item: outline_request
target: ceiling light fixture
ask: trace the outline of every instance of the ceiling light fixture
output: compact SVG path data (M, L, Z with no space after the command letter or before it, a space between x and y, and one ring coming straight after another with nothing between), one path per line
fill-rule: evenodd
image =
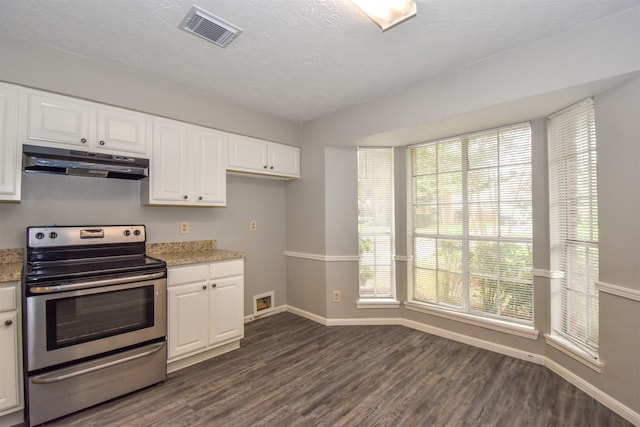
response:
M385 31L416 15L417 11L416 0L351 0L355 4L366 14L384 31Z

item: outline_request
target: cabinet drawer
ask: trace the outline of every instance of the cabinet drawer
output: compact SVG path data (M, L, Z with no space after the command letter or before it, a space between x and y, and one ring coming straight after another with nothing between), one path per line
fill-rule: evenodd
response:
M210 264L210 278L217 278L241 275L243 274L244 262L243 258L237 260L227 261L223 261L217 262Z
M11 311L16 310L16 290L15 286L11 286L7 287L0 287L0 312L7 311Z
M170 267L168 270L168 286L204 281L208 280L208 265L204 264L197 265L193 265L176 267Z

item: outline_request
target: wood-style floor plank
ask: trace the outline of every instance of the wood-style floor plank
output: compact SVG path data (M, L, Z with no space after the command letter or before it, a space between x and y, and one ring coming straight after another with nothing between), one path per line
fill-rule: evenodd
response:
M326 327L289 313L282 313L247 324L240 349L171 374L165 382L46 424L71 427L110 426L406 426L632 426L628 422L544 367L399 326L344 326Z

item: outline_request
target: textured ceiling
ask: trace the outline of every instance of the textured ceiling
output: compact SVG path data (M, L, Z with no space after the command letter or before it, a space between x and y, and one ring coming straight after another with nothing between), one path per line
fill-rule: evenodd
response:
M194 0L198 6L242 28L245 32L224 50L176 28L194 2L185 0L0 0L0 32L88 57L101 62L170 80L210 93L224 96L246 106L298 122L303 122L402 88L440 73L566 30L640 4L640 0L418 0L418 16L384 33L348 0Z

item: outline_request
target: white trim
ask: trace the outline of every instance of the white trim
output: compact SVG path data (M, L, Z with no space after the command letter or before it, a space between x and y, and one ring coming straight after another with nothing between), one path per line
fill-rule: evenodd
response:
M544 365L553 372L593 398L599 402L635 425L640 426L640 414L585 380L563 366L547 357Z
M403 255L394 255L393 258L395 261L408 262L414 258L409 256Z
M349 255L325 255L306 253L295 252L289 251L285 251L284 254L285 256L290 257L306 259L327 262L359 262L359 256Z
M0 416L0 426L4 427L13 426L24 422L24 414L23 405L18 406L20 407L16 407L6 410L9 411L14 411L12 412L8 412Z
M352 318L330 319L326 319L326 326L363 326L386 325L396 325L405 326L404 323L405 319L395 317L393 318Z
M404 319L403 325L410 328L435 335L465 344L513 357L519 359L526 360L537 364L544 365L546 359L544 355L533 353L507 346L488 341L436 327L419 322L406 319Z
M626 287L611 284L603 282L597 281L596 284L596 288L598 291L617 296L635 301L640 302L640 290L637 290Z
M400 308L400 301L392 298L370 298L368 299L364 298L360 299L356 302L356 307L360 309L373 309L377 308L388 309L393 309Z
M632 423L640 427L640 414L572 372L546 356L483 340L407 319L401 318L371 318L329 319L286 305L286 311L299 315L327 326L351 325L356 326L379 325L399 325L459 342L534 363L543 365L573 385Z
M538 277L544 277L552 279L560 279L564 277L564 272L562 271L554 271L543 269L537 269L535 267L532 271L533 276Z
M323 325L327 326L327 318L305 311L289 305L286 305L286 311L297 315L304 318L314 321Z
M546 344L599 373L602 373L604 365L596 356L591 354L586 351L581 349L573 344L569 341L557 335L547 334L545 332L544 336Z
M495 319L485 318L464 313L455 312L434 307L421 303L410 301L404 302L404 307L409 310L440 317L468 324L509 334L514 335L533 340L537 340L539 335L539 331L535 330L532 326L518 325Z

